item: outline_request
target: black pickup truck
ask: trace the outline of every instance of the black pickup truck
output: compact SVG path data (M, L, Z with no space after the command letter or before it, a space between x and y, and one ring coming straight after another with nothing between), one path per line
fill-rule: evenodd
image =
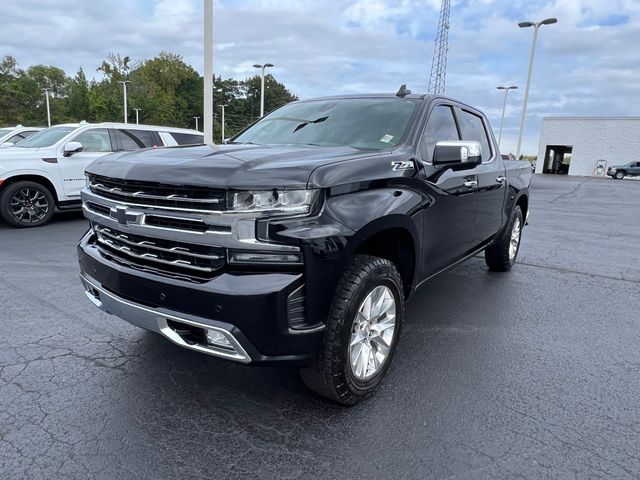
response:
M476 109L451 99L427 95L413 95L403 89L396 94L331 97L295 102L274 111L221 146L181 147L114 154L97 160L87 170L87 184L82 193L83 209L92 226L78 245L82 281L89 299L98 307L144 329L158 332L182 347L249 365L282 364L299 367L305 384L318 393L346 405L358 403L377 388L389 368L403 326L403 306L419 286L440 273L483 251L490 271L507 271L514 265L528 212L528 191L532 172L527 162L502 160L486 117Z

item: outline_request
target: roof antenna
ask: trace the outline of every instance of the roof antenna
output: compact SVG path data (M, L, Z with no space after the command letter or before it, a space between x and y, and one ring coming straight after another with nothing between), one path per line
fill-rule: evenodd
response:
M411 90L409 90L406 88L406 84L402 84L400 88L396 94L397 97L403 98L406 96L411 94Z

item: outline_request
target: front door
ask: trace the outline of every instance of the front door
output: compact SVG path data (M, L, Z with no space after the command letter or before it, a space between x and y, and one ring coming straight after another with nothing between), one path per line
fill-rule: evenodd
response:
M462 258L474 248L474 239L471 233L474 227L477 189L477 168L455 171L450 168L434 167L432 161L435 144L440 141L461 140L451 106L442 103L431 110L426 127L419 144L418 153L422 165L421 172L427 194L432 200L431 204L425 208L423 216L423 245L422 278L426 278L442 270Z
M83 131L68 141L78 142L82 144L83 148L81 152L71 154L70 156L64 156L63 151L64 145L58 155L58 162L63 183L65 195L71 200L80 198L80 191L85 185L85 179L84 172L87 166L98 158L114 151L108 129L104 128L96 128Z

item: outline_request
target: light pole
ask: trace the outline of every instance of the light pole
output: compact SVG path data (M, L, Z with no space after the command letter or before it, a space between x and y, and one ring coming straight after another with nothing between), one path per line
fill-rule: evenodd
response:
M214 54L213 41L213 0L204 0L204 83L204 94L203 117L204 142L207 144L213 144L213 59Z
M138 108L134 108L134 110L136 114L136 124L139 124L139 112L142 110Z
M499 131L499 137L498 146L500 147L502 133L503 129L503 125L505 114L507 98L508 91L512 89L516 89L519 87L515 86L498 86L497 89L500 90L504 90L504 99L501 119Z
M47 116L48 125L50 128L51 124L50 103L49 100L49 88L43 88L43 92L45 93L46 102Z
M224 143L225 139L225 109L228 105L229 104L224 104L220 106L222 110L221 125L221 143Z
M534 31L529 65L528 74L524 98L523 108L521 118L519 136L517 148L516 159L520 157L522 141L524 125L526 114L529 93L533 67L537 37L539 28L544 25L549 25L557 23L557 18L548 18L538 22L531 22L529 21L521 22L517 25L521 28L525 28L534 27Z
M199 126L198 122L200 117L199 116L195 116L193 117L195 120L195 128L198 132L199 130Z
M254 64L253 67L261 69L261 92L260 115L261 119L264 115L264 101L265 79L265 69L270 67L274 67L274 65L270 63L266 63L262 65L258 64Z
M123 85L124 95L124 123L127 124L128 122L127 100L127 84L132 82L127 80L125 81L119 81L117 82Z

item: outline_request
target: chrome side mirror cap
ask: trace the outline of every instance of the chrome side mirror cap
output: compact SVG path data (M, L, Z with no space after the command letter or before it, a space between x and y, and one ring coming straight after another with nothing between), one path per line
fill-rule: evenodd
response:
M481 143L474 141L441 141L436 143L433 156L433 166L449 166L453 167L457 166L472 167L478 165L482 162Z

